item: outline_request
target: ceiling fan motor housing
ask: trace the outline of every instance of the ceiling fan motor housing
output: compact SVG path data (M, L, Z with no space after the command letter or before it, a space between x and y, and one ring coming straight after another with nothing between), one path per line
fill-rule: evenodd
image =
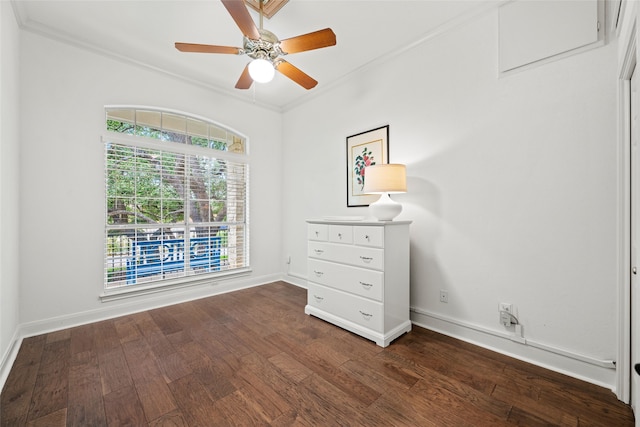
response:
M280 42L274 34L267 30L259 29L261 38L257 40L252 39L245 36L243 38L243 51L239 54L245 54L254 59L265 59L274 62L278 56L287 54L280 49Z

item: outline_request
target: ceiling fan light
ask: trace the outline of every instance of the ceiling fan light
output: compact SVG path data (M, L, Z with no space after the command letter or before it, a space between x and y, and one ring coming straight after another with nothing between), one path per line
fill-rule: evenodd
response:
M273 78L275 74L275 70L273 65L270 61L263 59L258 58L253 60L248 66L250 75L253 80L259 83L266 83L270 82Z

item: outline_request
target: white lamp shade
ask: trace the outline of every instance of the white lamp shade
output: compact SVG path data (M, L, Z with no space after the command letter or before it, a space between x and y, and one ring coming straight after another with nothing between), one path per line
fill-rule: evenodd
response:
M363 192L371 194L394 193L403 193L407 191L406 180L406 166L402 164L382 164L380 165L374 165L366 167L364 177L365 182Z
M266 83L270 82L273 78L275 74L275 70L272 63L267 60L258 58L253 60L248 67L251 78L255 81L259 83Z
M406 180L406 167L402 164L380 164L366 167L364 175L365 182L363 192L371 194L381 194L380 198L375 202L369 205L369 210L374 217L381 221L391 221L402 212L402 205L390 199L388 193L403 193L407 191Z

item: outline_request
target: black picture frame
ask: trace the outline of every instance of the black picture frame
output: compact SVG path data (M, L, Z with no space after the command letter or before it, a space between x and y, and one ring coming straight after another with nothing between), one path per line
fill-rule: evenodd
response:
M365 207L377 200L378 195L370 195L362 192L364 184L364 169L368 166L376 164L389 164L389 125L379 127L346 137L347 163L347 207Z

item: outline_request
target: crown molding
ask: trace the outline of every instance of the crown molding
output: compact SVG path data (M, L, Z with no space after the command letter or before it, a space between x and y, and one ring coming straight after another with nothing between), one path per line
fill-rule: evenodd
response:
M239 101L266 109L281 113L283 109L276 105L241 96L235 92L206 82L198 79L188 77L131 57L120 53L91 44L62 31L54 29L46 25L29 19L21 1L14 0L10 0L14 8L14 12L19 28L24 31L28 32L53 40L102 56L109 58L150 71L182 81L207 90L223 96L229 97Z
M12 4L17 23L21 29L54 40L100 55L164 75L202 88L220 95L233 98L242 102L280 113L286 112L304 104L349 81L357 75L373 69L413 49L417 46L431 41L446 33L459 27L476 18L488 13L513 0L497 0L484 3L450 20L427 32L413 42L396 49L387 52L336 79L329 83L320 85L312 90L281 106L252 99L240 95L235 92L201 80L185 76L108 49L102 48L40 23L30 20L21 0L9 0ZM248 4L254 0L246 0Z

